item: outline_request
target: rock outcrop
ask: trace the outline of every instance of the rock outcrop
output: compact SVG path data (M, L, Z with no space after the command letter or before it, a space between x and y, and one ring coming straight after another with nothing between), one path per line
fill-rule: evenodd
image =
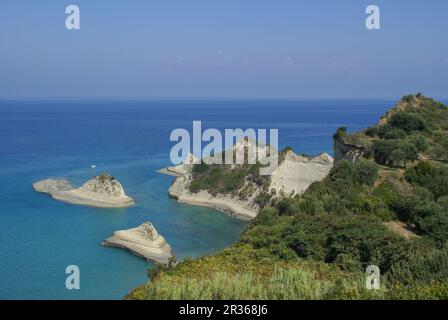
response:
M344 142L342 138L335 136L333 138L334 161L335 164L344 159L352 163L359 161L365 152L364 147L351 144Z
M151 222L145 222L138 227L126 230L117 231L109 238L103 241L101 245L113 247L124 248L135 254L144 258L149 261L165 265L169 264L172 257L170 245L165 241L164 237L159 234Z
M200 162L195 156L190 153L186 156L186 157L182 164L175 166L171 166L160 170L157 172L177 177L187 174L189 169L192 165Z
M134 200L126 195L122 186L115 178L106 173L104 173L91 179L78 188L74 188L66 179L47 179L34 183L33 187L36 191L49 194L53 198L60 201L72 204L106 208L111 208L128 207L134 205Z
M260 208L256 200L259 195L268 192L275 191L275 194L287 196L297 194L301 194L314 182L324 179L330 171L333 165L333 158L325 153L313 158L300 156L291 151L287 151L277 169L275 170L270 178L270 183L266 191L266 186L255 183L246 179L244 185L238 190L233 190L227 194L219 193L213 195L206 190L202 190L194 193L190 191L189 187L193 180L192 166L189 166L184 174L178 176L173 182L169 189L168 194L179 202L195 205L213 208L226 213L243 220L250 220L256 217ZM231 168L237 166L230 164Z
M173 182L168 191L169 196L177 200L178 202L183 203L211 208L215 209L228 214L234 217L244 220L250 220L256 217L259 208L255 201L256 196L259 194L259 190L255 190L251 197L248 199L242 200L237 196L230 194L222 194L212 195L206 190L202 190L196 193L190 193L189 186L193 179L191 171L177 178Z
M295 154L293 151L287 151L282 162L280 163L278 168L272 173L270 188L275 190L277 194L282 193L286 195L299 195L306 191L312 183L323 180L328 174L333 166L333 159L330 155L323 153L316 157L312 158Z

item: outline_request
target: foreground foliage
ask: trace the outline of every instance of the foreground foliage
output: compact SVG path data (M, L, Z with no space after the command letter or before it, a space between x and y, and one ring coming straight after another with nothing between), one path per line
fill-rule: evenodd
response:
M448 168L441 158L448 156L448 108L431 99L418 95L403 97L399 109L389 113L382 124L352 136L341 128L336 136L350 139L353 144L362 144L366 151L363 160L355 163L340 161L324 181L315 183L301 196L278 198L272 200L248 226L238 242L232 247L214 255L194 260L187 260L172 268L158 268L152 271L150 282L132 292L128 297L134 299L448 299ZM364 268L372 264L379 266L382 274L382 289L374 292L365 290ZM415 236L410 239L405 239L385 226L384 222L403 221ZM241 181L240 173L251 168L245 167L227 176L229 180ZM213 179L208 172L201 177L201 184L207 184L207 179ZM229 182L220 182L217 188L227 188Z

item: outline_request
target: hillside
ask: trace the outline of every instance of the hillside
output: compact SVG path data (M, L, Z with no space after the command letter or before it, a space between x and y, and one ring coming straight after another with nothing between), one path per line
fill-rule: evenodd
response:
M129 293L127 299L351 299L448 299L448 168L446 162L448 151L448 108L440 103L418 94L405 97L379 121L377 125L357 133L349 133L343 127L334 135L336 164L324 180L313 183L304 193L271 198L233 246L216 254L193 260L188 259L168 268L159 267L151 270L151 281ZM380 266L382 290L370 291L365 289L364 269L371 264Z

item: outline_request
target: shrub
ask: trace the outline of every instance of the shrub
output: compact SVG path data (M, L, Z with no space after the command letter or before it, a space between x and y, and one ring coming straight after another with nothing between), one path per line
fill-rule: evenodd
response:
M401 166L405 165L407 159L407 155L406 152L401 149L396 149L392 151L389 157L392 162L397 166Z
M429 145L426 138L424 136L420 135L416 136L411 139L411 143L416 147L419 152L424 152L428 150L429 146Z
M388 124L387 124L383 126L378 130L378 136L382 138L387 140L391 140L404 139L407 135L405 131L402 129L394 127Z
M442 210L446 213L448 213L448 196L443 196L438 198L437 203L441 206Z
M375 163L371 161L367 160L362 160L354 164L353 169L353 176L356 181L361 184L369 185L370 187L374 183L378 176L378 165Z
M413 101L414 97L414 95L410 94L412 95L407 95L402 98L402 101L409 103L411 103Z
M390 158L391 153L396 149L397 149L398 142L394 140L379 140L374 142L373 147L375 161L380 164L386 165L390 163L391 159Z
M335 135L335 137L343 138L347 133L347 127L339 127L336 132Z
M405 172L405 178L409 183L413 183L417 184L422 185L428 176L433 176L434 172L434 168L427 162L422 161L412 168L408 168Z
M444 196L448 195L448 169L446 166L438 167L433 166L427 162L419 162L416 166L405 171L405 179L409 182L427 188L433 194L436 199Z
M440 244L447 242L448 238L448 213L441 213L435 214L428 215L420 220L417 225L420 230L424 234L428 236Z
M408 197L398 197L394 199L390 205L390 206L394 213L398 216L400 220L407 222L415 222L416 220L416 208L418 204L418 199L415 199L417 198L410 196L406 196Z
M365 130L365 134L370 137L375 137L378 133L378 128L376 127L369 127Z
M381 201L385 203L386 205L390 205L400 197L400 196L394 189L391 183L384 181L379 184L373 191L373 195Z
M262 192L256 197L255 202L259 205L261 209L265 208L266 206L270 204L271 199L271 195L267 194L269 193Z
M418 160L418 149L412 144L407 142L403 142L398 145L398 148L402 150L406 156L406 160L409 161L413 162L417 160Z
M425 286L430 286L436 283L446 283L448 279L448 246L446 245L440 248L441 249L434 248L432 244L424 241L412 242L406 257L393 265L390 272L387 277L388 279L393 285L400 284L404 286L414 285Z
M401 129L408 133L415 131L421 131L426 130L427 126L424 118L417 114L402 111L394 114L391 118L389 122L392 127L400 128Z
M327 241L328 252L325 261L332 263L340 261L339 255L343 254L350 256L351 261L355 260L359 261L363 269L370 264L374 264L380 267L383 272L387 271L394 262L398 261L406 247L403 239L392 233L384 227L379 219L372 217L344 217L335 226L329 234Z

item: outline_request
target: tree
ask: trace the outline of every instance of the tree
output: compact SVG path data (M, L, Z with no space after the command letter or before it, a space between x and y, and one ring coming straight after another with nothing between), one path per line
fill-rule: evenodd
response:
M419 115L413 113L401 111L397 113L392 116L389 123L393 127L399 128L409 133L413 131L424 131L427 127L425 120Z
M377 178L378 174L378 165L375 163L371 161L366 160L362 160L354 164L353 171L354 177L356 181L362 184L369 185L369 186L373 185L373 184Z
M419 152L425 152L429 147L429 145L425 137L421 135L419 135L413 138L412 137L411 143L416 147Z
M398 142L395 140L379 140L374 142L373 147L374 157L376 162L380 164L387 165L390 161L390 156L391 154L397 147Z
M400 149L404 152L406 156L406 160L409 161L413 162L417 160L418 160L418 151L416 147L412 144L407 142L404 142L399 144L399 149Z
M389 124L387 124L383 126L378 130L378 136L384 139L389 140L404 139L406 136L406 132L402 129L394 127L393 127Z
M440 244L445 243L448 239L448 214L443 213L441 214L434 214L421 219L418 223L419 228L424 234L429 236Z
M395 166L401 166L405 165L407 158L406 152L401 149L396 149L390 153L390 160L392 160Z
M345 136L347 133L347 127L343 127L345 126L338 128L335 134L335 137L341 138Z

